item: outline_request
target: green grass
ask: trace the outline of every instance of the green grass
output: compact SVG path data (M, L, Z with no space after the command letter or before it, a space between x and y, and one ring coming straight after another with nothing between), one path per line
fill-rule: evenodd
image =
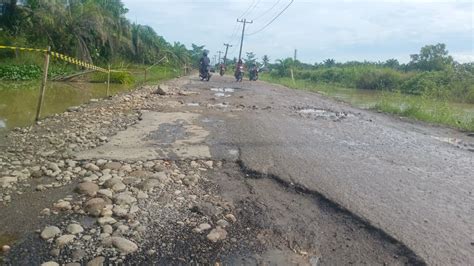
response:
M268 82L282 85L289 88L298 89L314 92L318 92L329 96L339 98L341 93L349 97L342 99L350 103L382 112L410 118L435 124L443 125L455 128L464 131L474 131L474 111L469 112L453 103L424 95L419 96L415 95L408 95L400 93L388 92L379 92L371 91L375 96L369 98L359 97L353 97L353 95L362 94L366 94L369 92L356 89L342 87L334 84L322 83L318 83L306 80L295 80L295 83L288 77L279 78L264 74L260 76L261 79ZM474 106L470 105L465 105L470 110L474 110Z

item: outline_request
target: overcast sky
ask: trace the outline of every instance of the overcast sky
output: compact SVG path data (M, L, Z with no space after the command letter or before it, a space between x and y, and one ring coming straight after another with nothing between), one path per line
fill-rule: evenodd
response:
M298 60L310 63L319 62L327 58L333 58L337 61L361 60L380 61L395 58L402 62L407 62L410 54L417 53L422 46L428 44L445 43L448 49L455 59L462 62L474 61L474 1L426 1L421 0L399 1L368 0L364 1L319 0L295 0L288 10L266 29L259 33L245 37L243 53L252 51L260 58L266 53L272 60L293 56L294 49L298 49ZM212 56L219 50L225 51L224 42L234 45L229 51L229 58L237 56L242 24L235 21L242 16L255 22L248 25L246 31L249 35L262 28L292 0L130 0L122 0L130 10L128 16L132 21L152 26L158 34L163 36L170 42L178 41L190 47L192 43L206 45Z

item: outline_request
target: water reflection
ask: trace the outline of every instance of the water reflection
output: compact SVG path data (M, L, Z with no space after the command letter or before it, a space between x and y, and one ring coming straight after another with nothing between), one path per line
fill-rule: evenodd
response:
M0 122L0 128L5 128L9 129L20 126L25 126L33 124L39 95L40 82L20 82L0 81ZM101 98L105 97L106 91L106 84L100 83L58 82L49 82L45 93L44 104L42 112L42 117L63 112L70 106L76 106L86 102L93 98ZM131 85L111 84L110 90L112 94L132 89Z

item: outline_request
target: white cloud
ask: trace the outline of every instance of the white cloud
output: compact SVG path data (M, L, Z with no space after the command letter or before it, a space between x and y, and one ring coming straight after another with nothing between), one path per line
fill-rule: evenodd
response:
M274 59L292 55L295 48L299 50L300 59L309 62L320 61L326 58L335 58L340 61L349 60L383 60L394 57L406 62L409 54L417 52L421 46L441 42L446 43L451 53L460 55L463 60L471 60L474 53L474 30L473 24L474 4L469 1L352 1L307 1L297 0L283 15L264 31L253 36L247 36L243 51L253 51L260 57L265 53ZM272 7L277 0L247 0L243 1L227 0L217 1L123 0L130 9L129 19L144 24L149 24L170 41L180 41L188 45L192 43L205 44L213 52L224 49L222 43L233 42L232 57L238 53L238 48L241 26L236 20L249 6L253 6L245 16L250 19L257 17ZM263 26L290 1L281 0L278 5L264 16L248 26L248 34Z

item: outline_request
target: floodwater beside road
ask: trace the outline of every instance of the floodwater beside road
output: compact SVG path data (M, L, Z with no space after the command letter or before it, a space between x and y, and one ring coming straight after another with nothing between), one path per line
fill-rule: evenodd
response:
M2 81L0 84L0 131L16 127L27 126L34 122L38 100L40 84L36 81L32 82L24 82ZM49 82L47 85L42 113L42 117L63 112L69 107L80 105L94 98L102 98L106 96L107 85L103 83L67 82ZM110 84L110 92L112 95L120 92L132 90L135 86L120 84Z

